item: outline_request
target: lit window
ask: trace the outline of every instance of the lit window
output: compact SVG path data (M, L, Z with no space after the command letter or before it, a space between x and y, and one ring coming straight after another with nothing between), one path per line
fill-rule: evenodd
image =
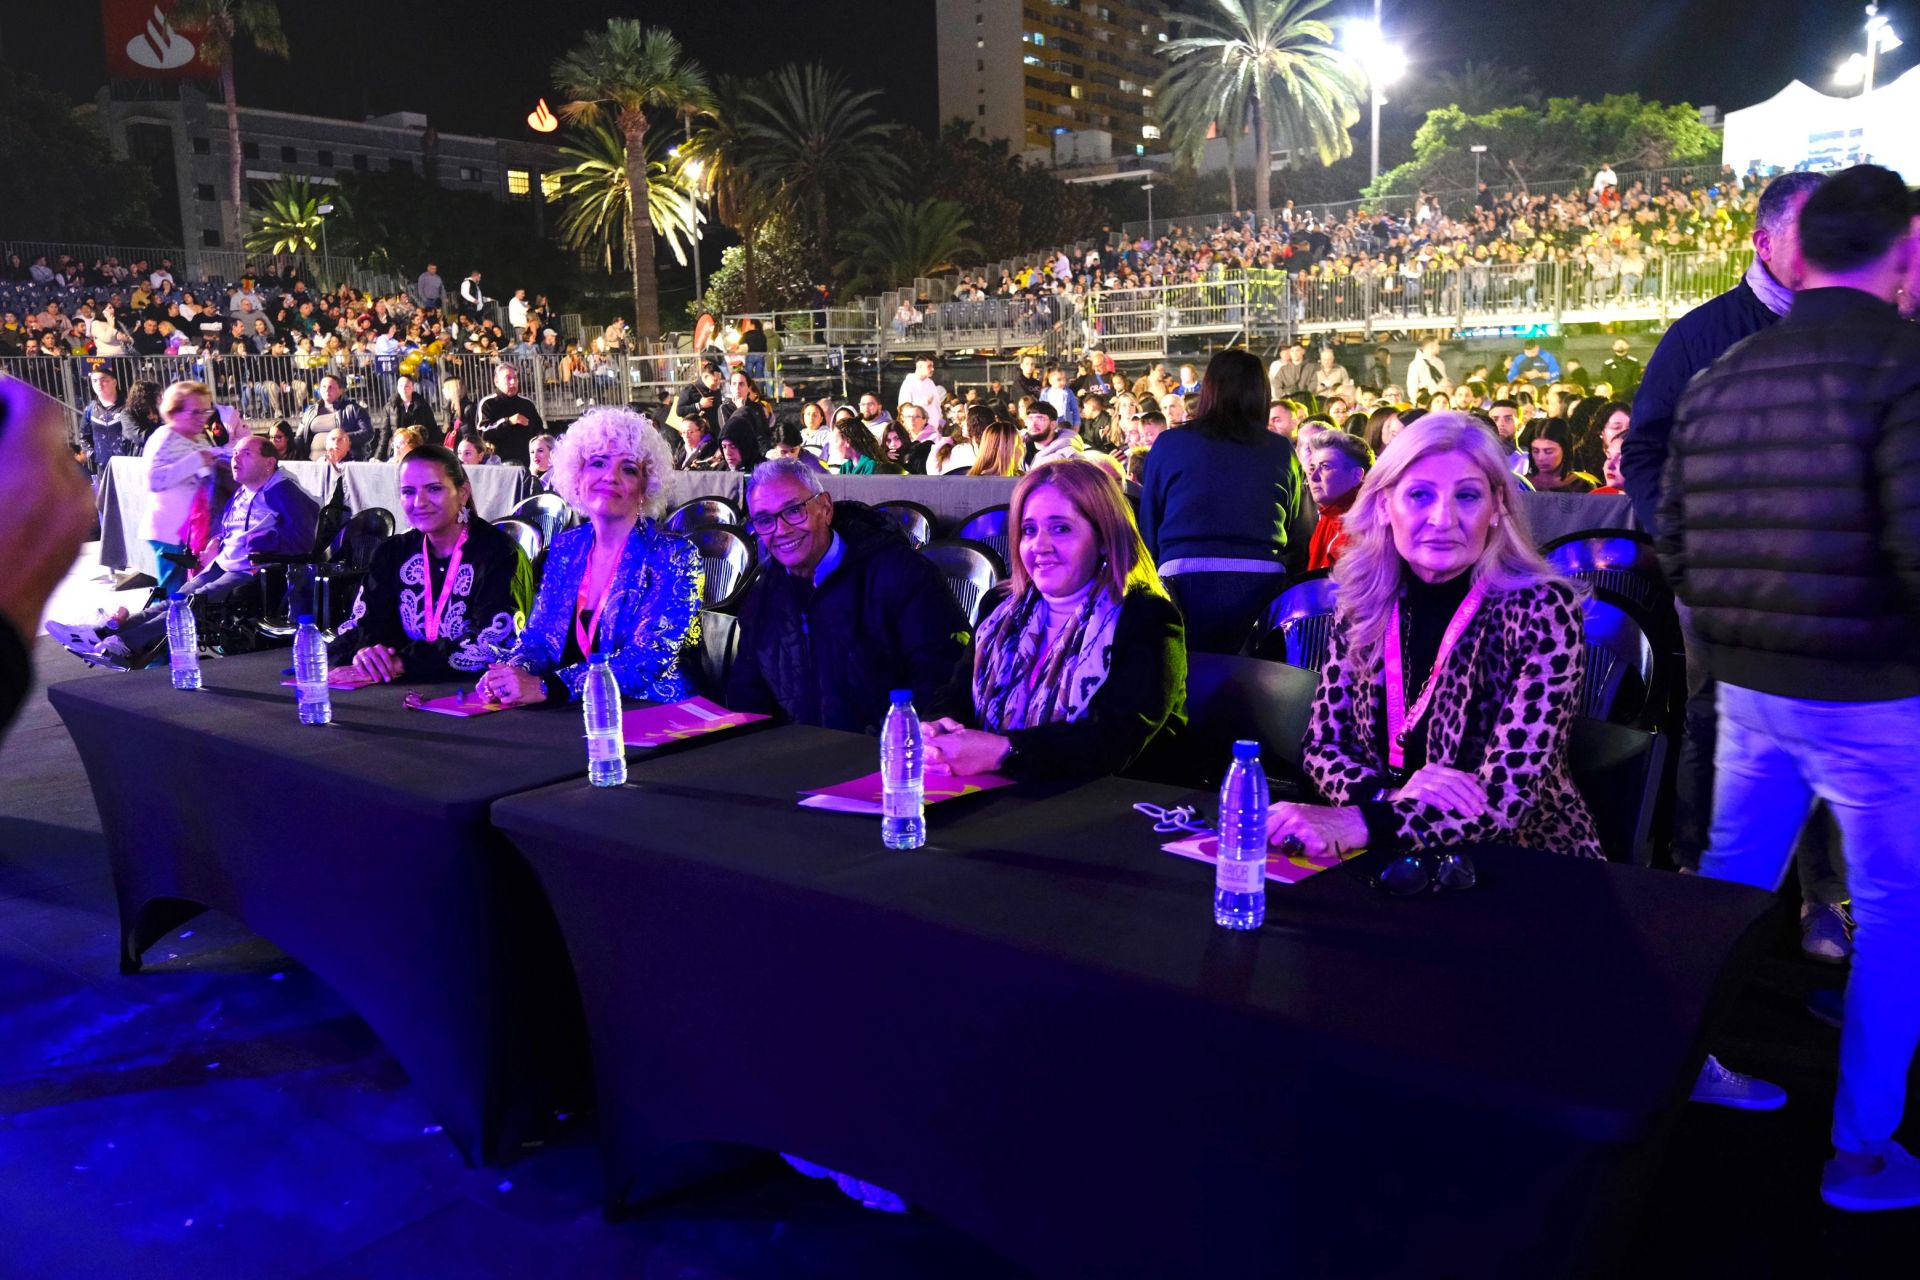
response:
M1144 97L1151 98L1154 96L1154 88L1150 85L1141 87L1141 92Z
M1152 140L1158 140L1161 136L1161 131L1156 125L1142 125L1142 136L1147 139Z
M1032 42L1037 45L1042 46L1046 45L1046 38L1044 33L1036 32L1032 34Z
M1083 97L1083 92L1082 87L1078 85L1074 85L1069 88L1069 93L1072 98L1079 99Z
M551 173L543 173L541 177L541 185L543 196L549 202L559 199L561 194L562 176L558 171Z
M531 175L528 170L508 169L507 174L507 189L509 194L515 196L526 196L530 194L531 186Z
M1023 64L1031 66L1038 66L1043 65L1043 61L1039 56L1029 54L1023 57Z
M1136 144L1134 149L1137 156L1142 156L1145 152L1144 144Z

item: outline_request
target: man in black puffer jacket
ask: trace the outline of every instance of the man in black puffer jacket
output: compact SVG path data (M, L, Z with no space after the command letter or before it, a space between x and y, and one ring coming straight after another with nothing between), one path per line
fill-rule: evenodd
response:
M731 709L784 716L796 722L859 732L877 731L893 689L909 688L923 709L949 680L968 642L968 626L939 571L916 551L895 524L858 502L833 503L815 472L790 459L761 463L748 482L748 518L766 554L739 611L739 648L728 678L726 704Z
M1836 1154L1822 1180L1822 1198L1837 1209L1920 1207L1920 1162L1895 1143L1920 1029L1920 794L1910 756L1920 737L1920 329L1901 321L1894 304L1917 251L1913 201L1898 174L1864 164L1834 175L1808 198L1798 225L1809 277L1782 322L1740 343L1694 381L1679 405L1659 510L1658 551L1719 685L1719 737L1712 831L1700 872L1773 890L1783 877L1796 827L1816 796L1827 804L1842 832L1856 923L1833 1131Z

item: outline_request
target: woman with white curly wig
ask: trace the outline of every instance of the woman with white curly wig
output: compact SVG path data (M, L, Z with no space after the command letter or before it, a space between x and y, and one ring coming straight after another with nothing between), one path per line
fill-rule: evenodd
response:
M649 419L627 408L596 408L583 415L560 440L553 453L552 486L586 522L556 536L548 550L540 593L516 647L480 680L480 693L513 706L579 697L593 654L606 653L624 696L664 702L683 700L691 691L679 664L683 649L695 639L703 576L700 557L690 542L659 527L672 461L668 446Z

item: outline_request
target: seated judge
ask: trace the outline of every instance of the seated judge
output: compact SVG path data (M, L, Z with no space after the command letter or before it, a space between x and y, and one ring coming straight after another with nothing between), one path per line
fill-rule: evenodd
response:
M978 628L972 650L957 672L957 715L932 719L925 734L927 769L937 774L1003 773L1017 778L1090 779L1118 772L1151 751L1164 751L1185 723L1186 651L1182 619L1159 579L1117 480L1105 467L1069 458L1038 467L1018 484L1010 501L1009 523L1016 540L1010 592Z
M774 459L757 466L747 483L748 524L760 541L764 557L740 606L738 653L728 675L726 705L731 709L780 716L795 722L859 732L876 732L894 689L911 688L917 705L928 705L948 681L966 645L968 626L938 569L919 554L894 522L857 501L837 503L824 491L821 474L795 459Z
M1294 837L1312 854L1406 850L1493 841L1577 856L1602 857L1593 821L1569 776L1567 755L1584 669L1580 594L1540 558L1525 523L1503 445L1469 415L1442 410L1409 425L1386 447L1344 519L1347 546L1332 571L1338 599L1327 662L1304 741L1304 769L1329 804L1282 804L1271 834L1276 845Z
M419 444L397 466L401 509L412 528L385 541L376 551L348 620L342 624L328 653L334 682L344 681L346 671L378 683L474 679L512 645L534 595L532 570L518 543L475 514L467 471L452 452L436 444Z
M605 652L624 696L659 702L681 701L691 693L680 663L682 650L696 638L704 575L698 553L690 542L659 527L671 464L669 447L649 419L627 408L591 409L573 424L554 450L553 487L585 521L557 535L548 549L539 594L515 650L480 679L479 692L514 706L579 696L593 655Z

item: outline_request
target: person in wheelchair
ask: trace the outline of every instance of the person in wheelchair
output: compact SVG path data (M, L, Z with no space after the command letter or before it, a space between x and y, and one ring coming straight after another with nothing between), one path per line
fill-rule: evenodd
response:
M254 557L262 555L305 555L313 549L319 515L318 505L291 477L280 472L280 453L269 438L243 433L234 446L230 464L236 487L181 593L204 604L240 603L243 591L256 594L261 567ZM49 622L47 632L74 653L93 663L122 670L139 668L155 660L166 644L166 600L160 598L137 615L123 614L103 628Z

